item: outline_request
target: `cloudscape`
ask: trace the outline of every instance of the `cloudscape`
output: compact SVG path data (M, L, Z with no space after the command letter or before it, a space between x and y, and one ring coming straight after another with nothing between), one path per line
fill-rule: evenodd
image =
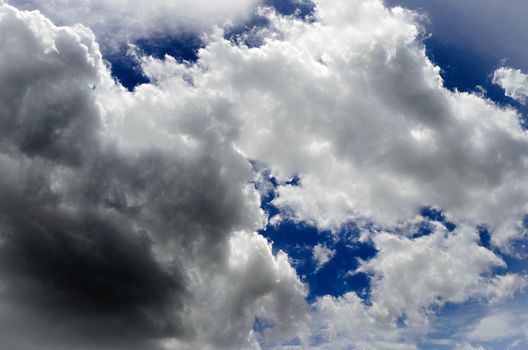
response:
M528 53L525 45L527 5L522 1L304 0L140 0L136 1L104 0L0 0L0 348L8 350L169 350L220 349L495 350L528 348L528 248Z

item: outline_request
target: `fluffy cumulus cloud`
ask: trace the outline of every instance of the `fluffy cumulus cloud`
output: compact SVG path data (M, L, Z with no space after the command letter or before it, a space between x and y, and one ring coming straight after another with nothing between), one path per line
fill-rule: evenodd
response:
M472 300L496 305L525 287L525 277L507 272L501 253L513 254L524 236L528 184L523 180L528 166L528 137L519 125L518 113L476 95L445 90L437 68L427 59L415 13L399 8L388 9L380 0L318 0L313 17L307 21L263 11L271 24L257 33L263 45L248 48L242 37L230 42L219 29L211 32L194 65L171 58L139 57L144 73L152 81L129 92L112 79L92 30L80 25L58 27L38 12L24 12L8 5L0 6L0 199L0 339L12 349L256 349L260 348L383 349L414 349L430 330L433 313L447 303L460 304ZM377 255L349 273L366 273L372 282L366 299L351 291L340 296L321 296L308 306L305 300L309 286L304 285L284 252L276 251L258 231L268 223L279 224L285 219L336 232L352 221L362 230L362 239L375 245ZM53 1L40 4L43 11L61 22L80 18L97 32L124 36L175 30L183 23L200 28L239 17L256 2L229 2L208 7L209 2L138 2L136 8L117 3ZM416 238L410 233L423 206L435 207L458 226L453 232L434 222L430 233ZM261 163L277 180L273 202L279 213L271 219L261 209L261 198L253 183L264 177L252 164ZM312 252L319 268L332 259L334 251L319 243ZM475 227L485 225L491 235L491 249L484 248ZM471 349L480 324L460 346ZM33 3L11 1L23 8Z
M274 204L283 210L281 216L311 223L322 229L337 230L342 224L351 221L388 227L410 220L423 205L443 209L452 220L472 225L487 225L493 233L492 242L507 251L509 242L525 236L521 220L526 212L527 186L523 178L527 165L528 137L519 124L519 114L513 109L499 108L491 102L476 95L449 91L443 87L439 71L428 59L419 38L421 33L414 14L399 8L386 9L380 1L354 1L350 3L319 1L312 23L269 14L273 29L266 29L264 44L257 48L236 45L218 35L200 53L199 63L189 68L170 59L164 61L146 60L145 69L157 81L168 89L179 84L182 77L192 81L195 89L206 91L216 90L228 99L236 102L236 113L243 122L236 145L245 156L267 163L275 176L283 181L299 174L300 187L286 184L279 186Z
M446 302L461 303L471 298L481 297L495 301L510 297L525 284L524 280L515 275L508 274L490 277L489 272L496 267L506 267L504 261L490 251L478 245L478 236L472 229L462 228L455 233L448 234L444 229L439 228L431 234L414 240L385 233L378 234L374 240L379 253L375 258L363 264L358 270L374 274L372 297L372 312L379 317L394 321L399 318L407 325L420 325L428 320L424 314L430 306L441 305Z
M520 71L522 70L509 68L501 67L494 72L493 79L493 83L494 83L500 86L504 89L507 96L520 102L523 104L526 104L526 100L528 96L528 75L527 75Z
M373 239L379 252L377 256L361 265L354 273L365 272L373 276L369 303L365 303L354 293L348 293L338 298L327 296L319 298L316 303L313 324L317 341L313 348L330 349L334 348L345 349L351 348L364 349L412 349L416 347L416 340L425 335L430 329L431 314L445 303L460 304L472 299L485 300L495 304L512 297L514 293L526 285L525 279L514 274L506 274L491 276L490 272L495 268L505 268L505 262L490 251L480 246L476 233L469 229L464 228L455 233L450 233L438 226L433 233L427 236L413 239L384 232L377 233Z

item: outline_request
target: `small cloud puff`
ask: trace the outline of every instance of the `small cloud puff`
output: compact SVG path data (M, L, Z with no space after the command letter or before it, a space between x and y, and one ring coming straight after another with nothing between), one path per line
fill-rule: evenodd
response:
M494 71L493 79L493 83L498 85L502 87L505 91L505 95L525 105L528 97L528 75L524 74L521 70L506 67L502 67Z
M317 244L317 245L313 247L312 255L313 259L316 263L316 272L318 271L335 256L336 252L335 250L329 248L322 244Z

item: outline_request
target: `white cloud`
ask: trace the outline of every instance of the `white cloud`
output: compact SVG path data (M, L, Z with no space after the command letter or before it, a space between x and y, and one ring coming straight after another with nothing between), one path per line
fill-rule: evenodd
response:
M418 327L427 323L426 311L431 306L440 306L447 302L462 303L472 298L483 298L497 302L507 298L511 298L516 291L525 286L526 282L523 277L512 275L490 277L489 274L494 267L507 267L501 259L490 251L478 245L478 236L474 230L462 227L452 234L438 227L432 234L414 239L381 232L373 238L379 254L371 260L362 264L358 270L373 273L372 312L390 322L402 317L410 327Z
M494 72L493 83L498 85L502 87L505 91L506 96L510 97L522 103L522 104L526 104L526 100L528 96L528 75L524 74L518 69L509 68L505 67L501 67Z
M475 232L466 228L450 233L438 227L431 235L413 239L389 233L379 233L373 239L379 254L367 262L362 262L357 272L369 272L372 281L369 301L362 300L355 292L350 292L340 297L324 296L317 299L313 306L311 314L311 342L303 344L299 349L347 349L352 347L359 350L382 349L416 349L434 327L434 312L446 303L459 304L478 300L484 308L487 303L500 306L502 300L507 299L526 285L525 278L516 275L492 276L491 271L505 265L497 255L477 244L478 238ZM457 344L461 336L457 336L447 341L425 341L430 344L450 345L459 349L481 349L464 342ZM478 342L479 338L467 337L473 342ZM501 334L502 328L498 327L497 332L488 334Z
M517 305L514 310L494 310L477 322L467 335L467 339L474 344L483 344L492 348L503 348L508 350L513 349L520 349L528 343L528 319L520 309L524 306Z
M177 337L164 342L169 349L211 349L239 347L260 349L259 343L270 346L290 337L303 336L307 331L306 326L307 316L304 298L306 291L289 262L287 255L281 252L274 256L271 251L271 246L261 235L238 232L233 235L228 244L229 254L225 267L213 268L208 267L203 271L196 271L191 282L194 299L188 306L186 317L195 327L196 338L192 342L182 341ZM257 316L274 327L266 329L262 334L253 333L253 324Z
M257 48L237 46L218 35L200 54L199 63L189 68L170 60L162 62L147 59L144 70L165 89L180 85L182 75L193 81L194 89L205 92L216 91L233 103L234 113L242 121L236 145L247 157L264 162L281 181L300 175L301 186L280 185L273 203L283 210L282 216L311 223L322 229L337 229L347 221L384 226L393 226L412 219L422 206L433 206L444 210L452 221L473 226L486 223L492 233L492 242L508 252L510 241L524 237L524 230L516 225L527 211L528 186L523 179L528 151L528 135L519 127L517 111L499 107L477 95L450 91L443 88L438 68L430 62L419 39L420 30L414 21L413 13L398 9L389 10L378 0L350 2L319 1L314 24L269 14L275 30L268 32L263 45ZM167 75L168 70L179 74Z
M508 313L499 313L501 314L491 315L482 319L479 322L471 332L468 337L470 340L477 341L491 341L511 337L519 334L522 330L518 328L518 326L514 316Z
M468 343L463 343L465 344L459 345L454 349L457 350L486 350L484 347L480 346L473 346L472 344Z
M338 298L328 296L321 297L315 304L315 312L313 316L315 342L311 348L316 349L347 349L352 348L360 350L389 350L404 349L409 350L418 348L412 340L405 339L394 324L380 323L376 317L355 293L348 293Z
M449 233L439 227L430 235L414 239L387 233L379 233L373 239L379 253L374 258L361 264L357 271L371 274L371 291L370 304L366 304L354 293L348 293L339 299L327 296L321 298L315 303L316 311L312 314L314 334L321 343L313 348L333 348L344 349L353 345L360 349L413 349L419 340L431 330L431 316L437 308L447 303L461 304L470 300L480 299L483 303L489 301L496 303L511 297L517 291L526 285L525 278L516 275L490 276L491 269L506 266L501 259L490 251L478 245L476 233L466 228L461 229L454 233Z
M317 244L313 249L312 255L317 265L316 268L316 272L320 269L333 258L336 252L336 251L325 246L321 244Z
M27 0L9 0L9 3L22 9L32 10L37 9L53 20L61 24L70 25L81 23L91 28L97 35L100 41L106 45L122 44L129 40L152 37L158 35L174 35L184 31L203 32L210 32L214 26L222 26L228 24L238 24L250 18L261 0L224 0L220 1L202 0L137 0L132 3L120 0L108 0L104 1L92 0L49 0L45 1Z

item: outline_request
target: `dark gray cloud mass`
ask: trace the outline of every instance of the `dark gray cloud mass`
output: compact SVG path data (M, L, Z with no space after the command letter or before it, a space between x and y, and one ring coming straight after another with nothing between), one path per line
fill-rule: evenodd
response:
M183 342L204 336L193 318L200 291L209 289L208 283L198 280L208 275L228 276L229 243L235 230L255 230L262 219L255 191L246 189L251 177L251 166L231 145L228 125L224 134L221 124L207 126L211 119L199 115L187 125L186 137L192 141L190 146L169 150L151 146L130 149L120 145L108 135L103 124L103 110L98 100L98 94L128 94L112 82L91 31L81 26L59 28L40 15L3 6L0 15L0 134L0 230L0 340L11 349L128 349L132 348L151 349L161 346L160 340L176 338ZM261 298L274 293L276 283L271 272L271 281L263 282L262 289L238 295L242 300L232 300L238 311L231 319L254 317L247 309ZM247 331L234 335L241 330L226 328L221 335L210 335L228 349L247 344ZM264 264L273 263L274 257L270 254ZM256 277L270 271L254 271ZM259 243L266 250L269 246L264 241ZM284 297L289 298L287 285Z
M94 102L93 90L98 82L97 66L88 58L98 59L94 47L79 46L79 38L66 29L57 31L53 49L46 46L29 26L11 10L4 13L0 25L0 83L2 90L0 101L0 117L2 137L1 152L0 209L3 234L0 249L0 263L4 288L3 302L26 306L21 320L30 325L39 317L50 318L50 327L57 318L62 319L63 327L73 327L80 338L101 340L91 337L95 332L108 340L128 334L132 339L184 332L181 321L167 314L168 304L177 308L184 293L184 280L177 261L172 265L160 263L152 252L149 233L134 226L125 217L133 210L120 196L128 190L143 191L148 177L157 179L169 162L157 155L141 155L136 162L145 164L145 174L136 174L141 167L124 167L128 161L112 149L104 151L97 135L100 127L98 111ZM2 313L3 323L12 315ZM127 173L131 169L137 169L136 173ZM75 204L69 200L75 196Z
M4 291L4 302L9 302L13 305L31 306L23 322L30 324L36 315L45 314L50 324L63 323L62 327L72 327L72 334L78 334L78 339L70 339L75 344L90 344L104 347L106 342L119 339L122 346L145 341L150 337L157 337L184 333L181 322L166 310L178 310L178 298L183 292L183 282L178 272L163 268L154 260L150 252L148 241L129 237L95 217L77 218L73 220L51 213L37 213L33 211L31 217L25 216L16 217L12 226L14 234L5 241L1 250L2 273L6 287ZM27 207L16 208L25 211ZM45 326L39 325L42 330Z

